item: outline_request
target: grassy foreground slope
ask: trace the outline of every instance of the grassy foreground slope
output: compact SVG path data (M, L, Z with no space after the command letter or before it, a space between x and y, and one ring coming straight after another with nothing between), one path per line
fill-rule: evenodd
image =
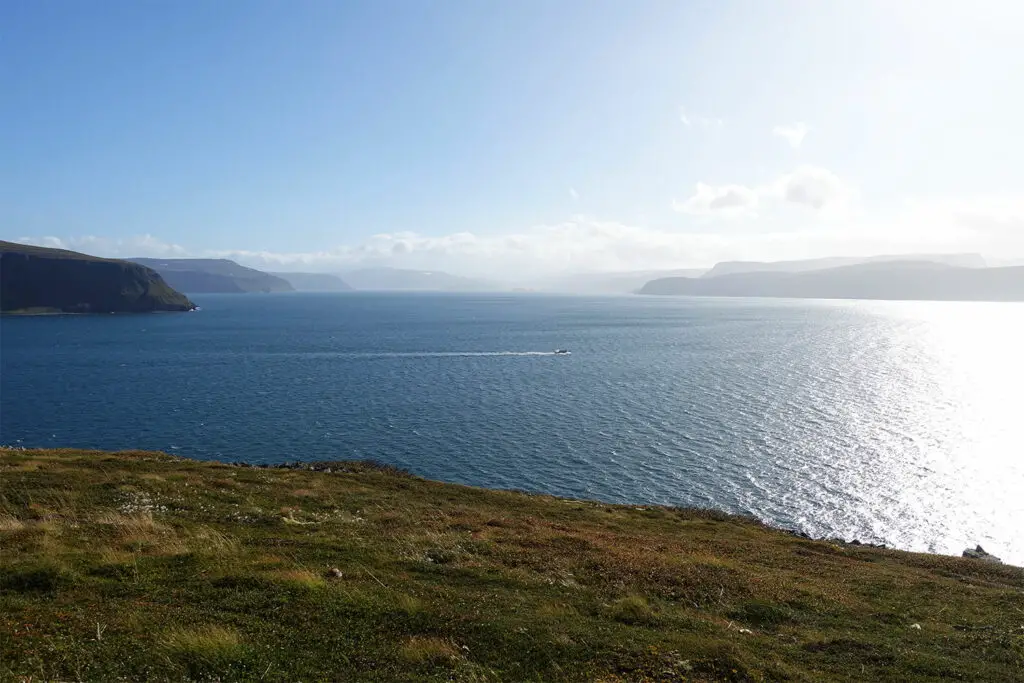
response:
M726 515L682 509L616 506L442 484L365 464L333 463L328 471L249 468L184 460L158 453L0 450L0 676L8 680L357 680L659 680L939 680L1020 681L1024 665L1024 570L976 561L810 541Z

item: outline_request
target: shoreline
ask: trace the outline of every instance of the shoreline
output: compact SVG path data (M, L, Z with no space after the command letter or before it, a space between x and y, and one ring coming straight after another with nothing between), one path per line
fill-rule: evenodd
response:
M245 461L216 460L198 459L162 451L151 451L165 456L189 462L198 462L245 469L306 471L329 474L350 472L354 469L371 468L395 475L448 486L460 486L483 491L517 494L532 497L539 497L595 506L622 507L643 510L693 511L758 524L767 529L787 534L796 538L840 546L857 547L919 554L940 557L966 558L989 561L1012 567L1024 568L983 552L978 557L976 549L966 548L961 555L907 549L853 538L848 539L834 536L813 536L799 529L778 525L752 515L733 513L711 507L694 507L628 502L619 503L586 498L577 498L515 488L497 488L452 482L424 477L408 470L372 459L299 461L287 460L275 463L256 463ZM133 450L107 451L97 449L41 448L0 444L0 453L6 450L21 452L73 450L100 455L146 452Z
M521 494L528 496L539 496L580 503L602 506L624 506L639 510L654 509L699 511L747 521L761 525L768 529L785 533L798 538L844 546L869 548L946 557L971 557L967 548L962 555L904 549L885 544L830 536L812 536L798 529L776 525L752 515L731 513L715 508L704 508L642 503L613 503L594 499L576 498L519 489L502 489L456 483L422 477L407 470L371 459L358 460L286 461L278 463L252 463L245 461L207 461L235 467L273 470L277 469L332 473L354 465L369 466L401 475L443 484L475 488L487 491L497 491ZM1008 563L990 555L990 561L1015 567L1024 567ZM187 459L187 456L173 456Z
M141 315L165 313L187 313L201 310L197 304L191 308L178 310L170 310L160 309L141 311L66 311L57 309L49 310L32 310L20 309L0 311L0 317L37 317L60 316L92 316L115 315Z

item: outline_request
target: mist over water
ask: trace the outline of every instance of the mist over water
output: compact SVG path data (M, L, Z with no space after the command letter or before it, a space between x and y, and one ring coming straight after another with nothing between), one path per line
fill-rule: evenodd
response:
M201 312L177 315L4 318L1 323L0 441L10 445L159 449L190 457L257 462L373 458L437 479L613 501L712 507L749 514L817 536L833 536L955 555L978 543L1005 560L1024 565L1024 462L1021 458L1024 304L549 297L534 295L197 295Z

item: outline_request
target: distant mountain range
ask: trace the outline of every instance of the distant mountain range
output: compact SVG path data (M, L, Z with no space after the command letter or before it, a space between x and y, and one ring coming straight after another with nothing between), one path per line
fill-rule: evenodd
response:
M503 287L495 283L452 275L441 271L414 270L390 268L367 268L355 270L345 271L338 275L355 289L377 291L441 291L458 292L501 291Z
M847 299L918 300L1024 301L1024 266L1000 268L968 268L927 261L875 261L866 263L798 272L744 272L697 278L664 278L651 281L640 290L640 294L663 295Z
M930 254L884 255L868 257L830 257L814 259L770 262L748 261L730 261L720 262L702 275L708 278L740 273L763 272L803 272L871 263L892 262L931 262L969 268L983 268L987 265L981 254Z
M323 292L331 292L352 291L353 289L346 281L336 275L315 273L289 272L285 273L275 272L269 274L287 281L296 291Z
M601 272L573 274L549 279L542 282L535 288L544 291L599 295L634 294L650 280L667 277L698 277L704 273L706 269L676 269L674 270L657 270L622 272Z
M0 241L0 310L10 312L38 313L51 312L94 313L170 311L187 311L196 308L189 299L168 285L157 272L142 265L121 260L101 258L75 252Z
M4 258L4 309L42 307L57 310L91 310L95 308L115 310L182 310L192 304L177 292L198 293L286 292L297 291L339 292L352 290L379 291L489 292L508 291L511 286L439 271L380 267L356 269L337 274L290 272L269 274L226 259L170 259L138 258L125 261L98 258L72 252L2 242ZM906 256L844 257L775 262L722 261L706 272L694 269L573 274L541 281L524 290L601 295L633 293L663 295L810 298L986 300L1024 300L1024 266L989 268L978 254L927 254ZM102 298L97 290L79 302L53 296L57 290L66 294L73 280L110 268L124 270L124 290L137 300L134 304ZM39 303L24 283L46 291L48 303ZM44 284L48 277L53 278L53 287Z
M288 281L261 271L245 267L226 259L170 259L134 258L129 260L157 271L174 288L187 293L236 293L259 292L286 292L296 290Z

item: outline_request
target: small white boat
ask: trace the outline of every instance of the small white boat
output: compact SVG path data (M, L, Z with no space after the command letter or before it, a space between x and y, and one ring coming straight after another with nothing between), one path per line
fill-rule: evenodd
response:
M556 349L554 352L555 355L570 355L571 351L564 349Z

